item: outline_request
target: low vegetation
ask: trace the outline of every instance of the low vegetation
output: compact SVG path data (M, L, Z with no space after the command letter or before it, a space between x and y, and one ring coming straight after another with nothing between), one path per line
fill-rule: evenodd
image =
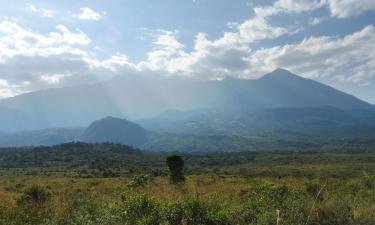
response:
M48 148L44 147L29 149L4 149L0 151L0 224L13 225L37 224L48 225L96 225L111 224L173 225L177 224L202 225L260 224L311 225L371 225L375 223L375 152L338 152L334 151L316 152L257 152L182 154L175 153L183 159L184 170L178 170L185 182L170 183L172 174L166 162L169 153L147 153L125 146L109 144L96 145L92 144L72 143ZM178 164L177 169L183 168Z

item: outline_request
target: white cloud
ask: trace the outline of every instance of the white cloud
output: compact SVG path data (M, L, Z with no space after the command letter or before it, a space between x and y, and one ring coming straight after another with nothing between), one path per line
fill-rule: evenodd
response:
M268 23L265 18L260 17L256 17L248 20L238 26L239 36L239 38L243 38L244 40L242 41L250 43L259 40L268 39L272 39L280 36L289 32L287 28L273 26Z
M321 7L325 4L326 1L324 0L279 0L273 5L277 8L279 8L287 12L294 13L300 13L302 12L314 10Z
M82 53L79 49L71 47L75 45L88 45L91 41L89 37L80 30L78 29L72 32L65 26L60 24L56 26L56 31L50 33L46 35L42 35L37 33L34 33L21 27L14 22L4 21L0 23L0 31L3 35L0 36L0 61L7 57L11 57L15 55L40 55L45 56L64 53L65 52L69 52L73 54L80 54Z
M172 49L179 49L184 47L184 45L177 41L176 37L175 36L177 32L178 31L165 31L165 30L160 32L162 33L159 35L157 35L157 39L152 43L158 46L165 47Z
M223 37L215 40L208 40L206 33L199 33L196 37L193 51L187 53L184 49L184 45L177 41L176 32L169 32L165 31L156 37L155 43L156 48L149 52L147 60L140 62L137 66L138 70L164 71L170 74L178 73L188 75L203 76L207 78L220 78L233 73L241 74L247 67L246 58L251 50L250 44L260 40L273 39L289 33L295 32L283 27L272 26L265 18L259 17L254 17L239 24L231 24L233 31L224 33Z
M26 11L39 14L41 17L54 18L56 16L57 12L53 10L50 9L38 8L34 5L29 3L27 4L26 5L24 9L26 10Z
M174 72L172 68L170 68L170 62L172 58L177 57L183 52L184 45L177 41L176 35L178 31L173 31L157 30L158 34L154 34L150 36L156 36L156 40L152 43L155 45L155 48L146 54L148 57L146 61L140 62L137 67L140 70L165 70L169 72Z
M81 13L77 16L82 20L89 20L98 21L102 19L102 18L106 13L104 11L100 12L96 12L93 10L87 7L83 7L85 8L80 8Z
M273 5L269 6L259 6L254 8L255 13L259 16L265 17L282 13L288 13L288 14L305 12L309 11L313 11L320 8L325 7L329 9L331 16L339 18L345 18L350 17L357 16L367 11L375 9L375 0L277 0Z
M56 13L56 11L52 10L45 9L41 9L42 13L42 17L46 17L51 18L55 17Z
M163 73L200 77L206 79L216 79L228 76L247 78L256 78L279 67L285 68L310 78L326 78L334 81L340 77L340 81L355 83L359 85L368 85L370 78L375 76L375 31L375 27L370 25L357 32L344 37L332 36L322 36L306 38L298 43L288 44L255 50L250 50L251 43L262 38L273 38L283 34L285 32L276 32L273 36L263 30L259 36L253 36L257 29L250 35L241 30L252 26L242 26L246 22L238 26L237 32L229 32L224 34L222 38L210 41L205 33L200 33L196 36L194 48L191 52L185 51L181 44L171 44L177 48L162 48L150 52L147 60L137 64L137 70L151 70ZM169 43L178 42L174 36L167 38L174 40Z
M103 79L133 66L124 54L117 54L112 56L108 59L98 59L91 51L91 40L83 31L76 29L73 31L64 25L57 25L54 31L44 34L36 33L29 29L25 29L14 22L6 21L0 22L0 58L1 90L0 97L6 97L28 91L32 91L53 86L75 85L86 82L90 79L95 80L93 74L97 75L97 79Z
M312 11L316 9L320 8L324 6L326 2L326 0L277 0L273 5L269 6L259 6L254 8L254 12L259 16L261 17L265 17L281 13L299 13L307 11Z
M52 43L59 44L78 45L87 45L91 43L91 41L89 37L79 29L76 29L75 32L71 32L66 26L60 24L56 26L56 30L60 32L53 32L48 35L52 38Z
M35 5L29 3L27 4L26 5L25 10L32 12L38 12L38 10Z
M315 18L310 18L309 23L309 24L313 25L317 25L321 23L322 21L326 19L327 18L322 17L318 18L319 17L313 17Z
M50 74L40 75L40 80L41 80L48 83L49 84L56 84L60 82L63 78L68 77L73 75L69 74L56 74L48 75Z
M367 11L375 9L375 1L373 0L328 0L329 9L330 9L332 15L339 18L345 18L355 16L357 16Z
M120 70L125 67L126 68L136 69L135 68L135 64L131 63L127 55L119 53L116 53L116 54L112 56L108 59L101 61L97 59L86 59L86 60L89 64L90 68L94 70L101 69L109 70L110 71L114 72Z
M9 84L8 80L0 79L0 98L2 98L11 97L22 93L22 87L29 85L27 82L21 83L23 84L17 85Z
M260 41L274 39L299 31L288 27L280 27L269 23L267 16L283 13L300 13L323 7L331 7L332 15L340 18L357 15L363 11L361 7L348 12L343 4L339 10L337 6L329 3L335 0L310 1L306 0L280 0L269 6L255 8L256 15L251 18L240 23L230 23L230 30L217 39L210 39L206 33L197 33L192 50L187 50L186 46L178 41L178 31L159 30L152 34L154 47L147 53L147 59L137 63L132 62L125 54L119 53L113 55L106 59L101 59L91 53L98 46L91 46L91 39L82 31L78 29L73 30L61 24L49 33L41 34L22 27L14 22L6 21L0 22L0 72L2 76L0 82L0 97L8 96L47 87L71 84L75 85L97 76L109 76L131 71L152 72L163 74L193 76L205 79L215 79L229 76L245 78L256 78L278 67L289 69L294 72L309 77L323 77L342 82L349 82L361 85L369 85L369 79L375 75L375 26L368 26L357 32L344 37L334 36L322 36L306 38L300 42L265 48L253 49L253 45ZM85 19L100 20L104 13L97 13L88 8L82 8ZM317 24L327 17L322 18L311 18L310 23ZM34 5L28 5L29 11L38 10Z
M373 44L375 41L375 27L371 26L367 26L363 30L346 36L342 38L325 36L321 37L313 37L305 39L301 42L296 44L289 44L282 46L278 46L271 48L261 49L249 55L248 61L251 74L260 75L268 71L273 68L281 67L289 69L297 73L302 74L308 77L316 77L333 76L331 77L340 76L345 77L344 81L351 81L357 83L362 83L367 82L366 76L373 76L375 72L375 47Z

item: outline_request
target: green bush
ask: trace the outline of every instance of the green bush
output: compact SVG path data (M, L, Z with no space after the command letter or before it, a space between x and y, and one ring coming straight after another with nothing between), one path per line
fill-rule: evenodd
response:
M142 187L146 185L149 182L150 178L148 175L137 175L135 176L131 179L127 185L127 187L132 188Z
M184 219L186 220L186 224L189 225L201 224L202 225L224 225L231 224L231 220L229 212L222 209L216 204L212 202L208 202L206 203L202 201L198 198L191 198L184 201Z
M122 211L123 212L122 217L124 223L131 225L158 225L161 223L160 208L158 203L152 198L145 195L138 195L124 200Z
M16 221L16 224L42 224L48 221L49 218L53 215L52 208L49 204L51 200L52 195L47 189L38 185L33 185L23 191L22 195L17 199L17 205L13 212L12 216L14 221Z
M318 193L321 188L321 185L319 183L315 182L307 182L305 185L305 189L307 193L311 195L312 197L316 197Z
M312 219L310 224L313 225L343 225L343 224L347 225L354 224L353 221L353 214L352 210L349 205L347 200L343 199L338 196L330 199L321 204L314 210Z
M179 201L175 202L166 202L163 207L162 214L163 212L163 217L167 224L170 225L180 225L185 217L184 212L184 207L183 202Z
M280 210L281 224L296 225L303 224L308 214L308 207L305 203L309 203L311 198L308 197L304 194L290 189L283 185L279 186L271 184L267 184L254 187L254 188L248 191L247 198L244 203L244 207L242 208L241 223L246 224L275 224L276 220L276 210Z
M71 201L69 206L66 210L63 215L59 220L59 225L92 225L113 224L117 224L118 217L115 217L116 211L111 209L108 205L102 202L100 198L98 198L96 194L90 191L86 190L79 190L69 197L73 200Z

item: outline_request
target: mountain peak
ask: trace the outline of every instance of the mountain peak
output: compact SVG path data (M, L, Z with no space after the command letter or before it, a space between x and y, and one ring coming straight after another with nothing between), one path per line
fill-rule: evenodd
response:
M277 68L277 69L269 73L264 75L262 78L279 78L301 78L301 77L285 69L279 68Z
M279 73L290 74L294 74L289 71L285 69L281 68L278 68L271 72L271 73L275 72Z

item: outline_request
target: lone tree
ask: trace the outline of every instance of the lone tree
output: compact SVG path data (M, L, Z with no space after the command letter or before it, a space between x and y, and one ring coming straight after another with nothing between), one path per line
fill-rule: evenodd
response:
M167 157L166 161L168 168L169 166L170 174L170 179L171 183L185 182L185 178L182 173L182 172L184 165L184 161L180 156L176 155L172 155L172 156Z

